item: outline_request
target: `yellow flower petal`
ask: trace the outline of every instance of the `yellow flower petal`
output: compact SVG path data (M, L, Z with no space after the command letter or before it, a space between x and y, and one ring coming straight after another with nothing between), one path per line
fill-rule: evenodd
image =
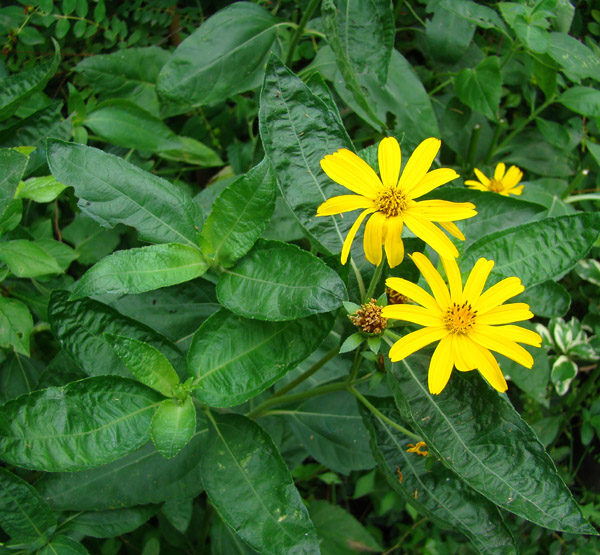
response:
M462 334L453 334L452 351L455 367L462 372L471 371L477 367L477 363L472 361L471 352L472 347L466 335Z
M385 250L388 263L391 269L393 268L401 263L404 257L404 245L401 236L403 228L403 221L401 217L392 217L387 220L387 231L385 237Z
M474 171L477 177L480 181L485 187L485 190L487 190L487 186L489 186L490 181L479 169L475 168Z
M434 138L430 138L422 141L410 157L400 177L399 186L405 193L409 193L414 187L416 187L427 173L441 146L441 140Z
M365 255L367 260L376 266L380 264L382 257L383 229L386 218L384 214L380 212L375 212L369 219L366 225L363 242Z
M441 258L448 281L450 290L451 301L460 304L462 293L462 278L456 261L452 258Z
M335 154L327 155L320 161L321 169L333 180L350 190L358 194L373 199L376 197L378 191L382 188L382 184L374 170L363 160L355 154L347 149L340 149Z
M410 212L418 213L428 220L435 222L445 222L465 219L476 216L475 205L469 202L459 203L442 200L429 200L417 202Z
M381 140L378 149L378 158L381 180L384 186L388 188L393 188L397 185L401 167L401 150L398 141L393 137L388 137Z
M428 377L429 392L436 395L442 392L448 382L454 365L454 361L452 355L452 336L447 336L441 340L435 350L430 363Z
M446 231L456 238L460 240L465 241L465 236L457 226L452 222L438 222L440 226Z
M499 392L505 392L508 388L506 381L499 366L497 361L491 352L487 349L472 342L474 348L473 353L479 358L478 370L491 386Z
M496 326L490 327L491 333L495 333L499 336L516 342L538 347L541 346L542 338L538 333L523 327L514 325L503 325L501 326Z
M498 163L495 170L494 175L494 179L497 181L502 181L505 173L505 164L503 163Z
M440 256L447 257L458 257L458 250L443 232L431 222L418 215L414 215L408 211L404 213L404 222L416 236L420 238L432 247Z
M460 176L454 170L447 168L439 168L429 172L411 189L407 192L411 198L415 199L433 190L438 187L447 183Z
M494 265L494 261L489 261L484 258L479 258L471 271L464 288L461 300L461 304L466 301L470 302L474 309L480 296L486 281Z
M510 277L504 279L487 290L482 294L476 302L472 303L473 309L477 311L480 315L500 305L510 298L515 296L524 291L524 287L521 283L520 279L516 277Z
M376 210L374 208L370 208L363 211L358 217L352 226L345 239L342 250L341 256L341 260L342 264L346 263L349 255L352 243L357 232L362 222L367 215L372 213Z
M448 307L451 303L451 299L449 290L441 276L431 263L428 258L421 253L416 252L411 257L413 261L419 269L430 287L435 298L438 304L442 310Z
M515 195L521 195L524 187L524 185L520 185L512 189L510 192Z
M403 337L392 346L389 352L389 356L392 362L400 361L418 350L435 341L437 341L448 335L448 330L444 327L426 327L409 334Z
M513 165L508 170L502 180L503 184L507 189L511 189L515 187L521 180L523 176L523 173L518 167Z
M365 197L357 195L341 195L339 196L333 197L322 203L317 210L317 216L321 216L334 215L362 208L367 208L374 207L373 201Z
M490 349L503 355L528 368L533 367L533 359L530 353L515 342L497 334L498 327L486 326L475 324L469 334L470 338L481 346Z
M493 325L506 324L530 319L534 316L529 309L529 305L525 303L512 303L498 306L483 314L477 316L477 323L488 325Z
M441 309L435 299L427 292L419 286L402 278L389 278L385 281L387 286L407 297L411 300L433 311L439 311Z
M381 315L385 318L407 321L424 326L433 327L438 327L443 326L443 314L441 310L434 311L419 306L404 304L402 305L390 305L382 308Z

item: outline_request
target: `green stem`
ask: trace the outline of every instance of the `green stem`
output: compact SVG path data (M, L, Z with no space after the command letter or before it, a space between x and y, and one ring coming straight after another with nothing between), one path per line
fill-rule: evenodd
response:
M581 184L582 184L589 173L589 169L584 169L578 173L569 186L561 196L564 200L572 192L579 188ZM572 199L576 197L572 197L566 202L574 202ZM584 195L578 195L581 196L586 196Z
M376 416L390 425L400 432L417 441L422 441L422 438L416 435L402 426L396 423L387 417L382 413L368 401L365 397L352 387L347 390L351 393L368 409Z
M356 264L352 258L350 258L350 263L355 274L361 297L361 298L365 298L366 294L366 292L363 278Z
M466 168L469 172L472 169L478 144L481 131L481 124L474 124L473 128L468 149Z
M531 115L520 123L516 125L514 130L502 141L498 147L499 150L507 144L527 126L532 121L537 117L537 115L547 108L550 105L554 102L554 97L549 98L543 104L531 113Z
M454 77L451 77L451 78L445 81L439 85L437 86L429 92L428 93L429 96L432 96L439 91L443 89L448 85L454 81Z
M350 386L353 384L359 370L362 359L361 353L364 348L364 342L360 347L356 349L353 362L347 382L347 385Z
M284 396L289 391L293 389L316 373L321 368L330 360L336 356L339 352L340 345L338 344L328 352L324 357L314 364L307 370L291 382L273 394L273 398Z
M306 25L312 16L320 2L320 0L311 0L309 5L304 13L298 26L295 30L294 34L292 37L286 58L285 65L289 67L292 62L296 47Z
M495 130L494 135L487 154L484 160L484 164L489 164L492 158L498 142L500 134L502 130L505 119L500 119L498 124Z
M378 282L379 282L385 261L385 257L383 257L379 265L378 265L372 278L368 289L363 298L363 304L369 302L373 295Z

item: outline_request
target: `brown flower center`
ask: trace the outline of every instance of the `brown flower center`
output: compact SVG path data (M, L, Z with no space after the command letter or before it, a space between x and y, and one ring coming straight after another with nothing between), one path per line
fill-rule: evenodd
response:
M386 286L385 290L387 297L388 305L401 304L408 304L410 301L410 299L397 291Z
M449 332L455 334L464 334L468 333L474 324L476 319L476 315L477 311L474 311L469 303L466 302L461 305L455 303L448 309L444 318L444 323Z
M386 188L379 192L375 200L375 204L378 211L384 213L388 218L398 216L402 211L406 209L408 200L405 194L398 189Z
M349 317L355 326L359 327L362 331L366 333L381 334L387 327L387 319L381 316L382 307L377 305L376 299L371 299L370 302L363 304L361 308L354 315L350 315Z
M492 178L488 186L488 189L493 192L500 193L504 191L504 186L502 182Z

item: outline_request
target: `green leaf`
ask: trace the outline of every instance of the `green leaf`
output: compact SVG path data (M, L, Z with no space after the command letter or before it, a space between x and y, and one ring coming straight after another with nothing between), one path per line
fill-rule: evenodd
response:
M578 367L576 363L564 355L560 355L553 363L551 373L551 379L556 391L559 396L563 396L567 394L569 390L571 382L576 376L578 372Z
M202 240L208 244L202 250L207 257L225 268L231 267L236 261L247 253L269 223L275 206L276 188L274 177L266 158L246 174L235 180L215 201L210 215L207 219L202 231Z
M283 196L311 240L329 254L340 253L345 236L352 224L351 218L336 216L315 218L317 208L323 202L341 191L341 187L334 183L320 168L320 159L340 148L353 148L341 122L322 100L313 94L305 84L273 56L268 62L264 84L261 94L259 114L260 132L266 154L270 161ZM303 139L304 135L312 137L310 141Z
M478 4L469 0L442 0L440 4L445 10L457 15L471 23L485 29L491 29L506 30L506 26L496 11L492 8Z
M235 406L257 395L295 367L315 350L329 332L333 324L333 317L329 315L316 315L303 319L280 323L247 320L225 310L221 310L206 320L195 334L188 353L188 370L193 379L194 395L204 403L217 407ZM222 348L224 344L228 345L227 349Z
M37 552L37 555L54 555L58 554L63 555L88 555L88 551L82 544L67 536L60 535L53 537L49 544Z
M496 122L498 118L498 111L501 93L502 79L499 62L499 58L494 55L483 60L473 69L466 68L460 71L456 77L454 83L456 95L459 100L474 110L482 113L489 119Z
M547 52L550 45L550 34L543 28L529 22L522 16L516 19L513 27L520 41L530 50L535 53L540 54Z
M219 11L203 23L199 28L180 44L162 69L157 84L157 90L164 102L185 106L205 105L221 101L235 94L253 89L261 83L267 57L272 50L276 50L277 26L282 22L260 6L246 2L240 2Z
M579 82L580 79L591 78L596 80L600 80L600 61L595 53L575 38L565 33L554 32L550 34L550 46L548 50L549 56L560 65L565 73L572 81Z
M40 239L36 241L30 241L22 239L0 243L0 258L9 268L16 277L35 277L63 273L77 256L73 250L63 243L49 239Z
M106 227L113 227L119 223L130 225L138 230L141 239L152 243L182 243L196 248L196 225L200 226L202 221L200 210L189 196L163 179L146 172L122 159L97 149L78 144L48 139L48 158L51 171L58 181L74 187L79 206L84 213Z
M1 458L9 463L26 468L53 472L81 470L105 464L136 450L149 439L149 432L152 415L160 400L160 395L135 381L115 376L100 376L77 381L62 387L52 387L25 395L0 406L0 442Z
M67 520L61 527L62 532L74 537L88 536L96 538L108 538L121 535L135 530L149 520L157 511L156 506L141 506L130 508L120 508L111 510L82 512L77 514L71 514L67 516Z
M600 91L591 87L575 86L564 91L560 97L559 102L571 110L586 117L600 117Z
M469 20L458 14L442 3L431 4L434 12L433 17L426 21L426 39L425 43L428 53L433 59L438 60L446 64L453 64L457 62L464 56L472 41L475 30L475 26ZM452 5L457 2L453 0Z
M312 500L309 506L309 513L315 527L319 541L320 552L330 555L352 555L358 552L379 552L383 550L381 546L356 518L340 507L324 501Z
M295 407L285 411L285 418L296 436L314 459L336 472L348 474L353 470L370 469L375 463L369 449L368 434L364 427L354 398L346 392L334 392L304 401Z
M43 89L49 80L57 70L60 60L59 44L52 38L55 50L52 60L43 63L29 70L23 71L0 80L0 121L6 119L14 113L22 102L23 102L34 93Z
M17 300L0 296L0 346L6 348L12 347L16 352L29 356L29 341L30 335L33 329L33 320L30 312L26 305Z
M56 199L66 187L64 184L60 183L52 176L35 177L21 183L16 192L15 198L30 199L40 203L48 203Z
M0 176L0 217L2 217L14 197L16 191L28 163L28 158L19 152L13 149L0 149L0 166L2 169Z
M54 290L51 296L48 311L49 320L53 332L63 347L84 371L90 375L116 374L126 377L132 375L108 343L104 334L109 333L133 338L148 343L157 349L167 357L180 376L185 376L185 363L182 355L175 345L163 336L148 327L122 315L112 308L99 302L89 299L84 299L72 302L68 300L68 292Z
M245 257L231 270L225 270L217 285L217 295L222 305L237 314L249 318L272 321L286 321L335 310L340 307L347 296L345 285L336 272L315 256L295 246L277 241L269 241L261 240L249 254Z
M11 538L11 544L29 544L29 549L34 549L47 543L48 537L55 529L57 525L57 520L47 504L35 489L25 481L3 468L0 468L0 524L4 530Z
M213 525L210 534L210 540L211 548L215 553L219 553L231 555L255 555L258 553L246 544L234 531L225 524L221 518L217 516L213 521Z
M185 282L204 274L208 266L199 249L175 243L169 243L119 251L102 259L84 274L75 286L71 295L71 300L98 294L131 294L140 293Z
M62 230L63 239L73 244L78 255L78 262L84 265L91 265L113 252L119 243L120 239L120 235L117 230L107 229L102 227L92 219L80 212L76 214L74 220Z
M165 459L155 448L151 441L137 451L104 466L86 471L76 472L47 474L35 484L36 488L54 510L94 511L122 507L130 507L152 503L161 503L169 499L195 497L202 491L200 466L199 464L207 435L206 421L198 419L195 436L174 459Z
M563 316L569 309L571 304L571 298L569 292L560 284L554 281L546 281L532 287L528 287L524 292L514 299L514 302L524 302L529 304L531 310L536 316L540 316L548 318L559 316Z
M187 445L194 435L196 426L196 412L193 401L191 397L187 397L183 402L176 399L166 399L159 406L153 417L151 427L151 433L152 439L157 449L162 456L168 459L172 459Z
M228 525L233 528L240 537L256 550L266 555L295 552L302 553L319 553L319 548L314 528L286 465L270 437L255 423L240 415L216 415L212 418L206 450L202 459L203 483L211 502Z
M493 273L500 277L518 276L525 286L529 287L560 277L575 266L579 260L585 257L598 237L600 229L600 221L595 213L580 213L572 215L561 216L521 225L491 234L475 242L466 249L461 262L461 268L470 269L481 256L495 261Z
M180 383L179 377L168 360L159 350L144 342L134 339L111 334L105 334L106 340L115 351L136 379L145 385L157 391L168 398L174 396L173 388Z
M24 393L28 393L37 388L38 381L42 372L42 367L37 361L14 352L8 353L6 359L0 365L0 403L14 398ZM15 321L12 317L10 321ZM32 327L34 322L31 322Z
M557 472L553 462L531 429L521 418L509 402L490 387L478 375L455 372L445 390L439 395L431 395L427 390L428 359L418 356L413 356L391 366L391 383L402 418L426 442L428 450L474 489L499 506L537 524L551 529L579 533L594 533L593 529L583 518L576 502ZM485 429L485 442L481 441L481 431Z
M217 153L208 147L192 138L178 136L160 119L127 100L117 99L103 102L87 115L83 123L97 135L108 142L119 146L152 152L171 160L182 161L203 167L219 166L224 164Z
M390 486L420 512L442 527L455 529L466 535L481 553L513 553L517 551L512 536L503 523L501 515L495 506L461 480L457 475L445 468L437 461L431 466L426 458L407 451L408 444L416 441L396 429L390 422L405 424L391 398L370 398L369 400L382 416L360 409L371 434L371 448L380 468Z
M558 148L567 149L570 142L570 137L569 133L565 127L557 122L545 120L537 117L535 121L537 127L540 132L549 143Z

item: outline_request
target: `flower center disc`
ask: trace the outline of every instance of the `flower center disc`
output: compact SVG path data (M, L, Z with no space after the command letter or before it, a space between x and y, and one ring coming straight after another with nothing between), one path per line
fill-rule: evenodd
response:
M490 178L489 189L490 191L499 193L503 191L504 189L502 182L492 178L491 180Z
M376 206L378 211L384 213L388 218L397 216L406 208L407 202L406 196L401 191L394 189L383 189L378 195L375 201Z
M449 332L455 334L467 334L475 322L476 317L476 313L468 302L466 302L461 305L455 303L448 309L444 319L444 323Z

